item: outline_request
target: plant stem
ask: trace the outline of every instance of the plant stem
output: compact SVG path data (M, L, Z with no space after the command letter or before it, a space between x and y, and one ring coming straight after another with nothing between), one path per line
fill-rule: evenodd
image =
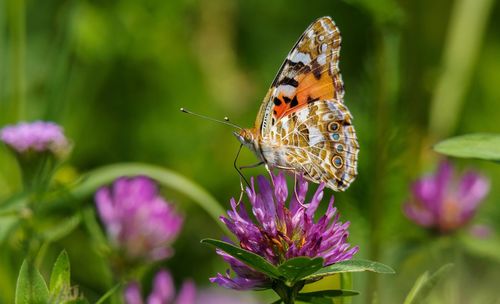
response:
M10 69L11 89L12 98L11 99L11 118L15 120L20 120L24 118L25 104L25 52L26 46L25 17L25 0L10 0L8 4L9 8L9 22L11 41L10 57L11 61Z
M293 304L295 303L295 299L297 296L299 292L304 286L304 282L302 281L298 282L292 286L287 285L285 282L281 281L275 281L273 284L273 289L278 295L280 297L284 304Z
M493 0L456 0L454 5L451 16L446 40L442 66L442 74L436 86L431 103L429 128L430 132L433 132L434 138L441 138L449 136L456 127L460 116L464 98L470 83L473 71L473 66L476 60L491 9L494 2Z

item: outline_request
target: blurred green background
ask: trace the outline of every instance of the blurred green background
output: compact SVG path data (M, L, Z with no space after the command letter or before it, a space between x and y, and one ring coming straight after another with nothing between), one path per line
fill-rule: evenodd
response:
M343 39L340 65L345 83L345 102L353 114L360 145L358 178L346 192L334 194L343 219L351 221L351 243L361 246L358 256L381 261L397 269L397 276L376 278L363 274L356 275L354 288L363 292L353 303L371 302L374 290L381 303L400 303L420 273L451 261L456 263L456 248L453 237L433 238L403 216L401 206L408 197L409 182L434 168L440 157L430 149L434 143L449 136L474 132L500 132L500 3L493 0L426 0L274 1L188 0L180 1L146 0L85 1L81 0L54 1L0 0L0 126L20 120L53 120L63 125L74 146L71 159L58 178L68 182L79 174L106 164L122 162L146 162L175 170L203 186L227 208L230 197L239 195L239 180L232 163L239 145L228 127L182 114L180 107L218 118L229 116L233 122L245 126L252 126L261 101L285 56L306 27L319 16L330 15L340 28ZM473 222L491 225L495 235L485 244L473 244L460 255L457 284L444 282L435 299L460 294L459 303L497 303L495 286L500 279L499 235L500 217L500 171L498 165L480 161L456 160L460 168L476 167L491 178L492 190ZM212 250L198 243L202 237L220 237L223 233L205 212L173 189L164 189L165 196L176 203L186 218L183 233L174 246L177 254L165 264L179 281L192 276L200 286L208 285L207 277L226 268ZM90 299L107 290L99 270L103 262L92 248L81 248L87 237L85 229L80 229L58 242L51 251L53 259L61 248L67 248L72 262L74 281ZM3 243L0 254L0 303L10 303L21 258L15 255L16 244ZM0 148L0 199L20 188L14 159ZM255 163L255 157L246 150L240 158L241 165ZM265 173L263 168L246 170L247 176ZM449 246L451 250L432 251ZM91 197L84 204L94 204Z

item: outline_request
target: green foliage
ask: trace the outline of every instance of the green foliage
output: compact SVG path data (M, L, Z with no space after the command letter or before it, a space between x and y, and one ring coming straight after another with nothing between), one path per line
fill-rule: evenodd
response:
M15 303L38 303L42 304L49 303L74 304L85 304L89 302L80 295L77 289L71 286L70 275L70 264L68 255L64 249L59 255L54 264L52 270L50 277L50 288L48 288L44 278L39 271L33 264L26 260L22 264L19 274L16 288Z
M16 289L15 304L27 304L36 303L43 304L48 302L49 298L49 289L48 289L44 279L40 273L32 264L25 260L22 265L18 276Z
M306 276L305 279L317 279L322 277L327 276L333 275L338 273L361 272L368 271L377 273L388 274L394 274L395 272L392 268L388 266L381 263L372 261L364 260L353 259L349 260L343 261L324 267L313 274Z
M443 266L431 275L430 275L428 271L424 272L416 281L414 285L407 296L403 304L407 304L424 303L425 298L432 290L444 277L448 275L454 265L448 264Z
M455 157L483 159L498 162L500 162L500 134L490 134L478 133L476 134L469 134L450 138L440 142L434 146L434 150L442 154L443 154Z
M70 265L69 258L65 250L63 250L58 257L54 265L51 273L50 282L50 292L51 296L56 297L60 294L65 290L69 290L71 286L70 277Z
M307 276L314 273L323 267L324 260L321 258L316 258L312 259L307 257L297 257L286 261L278 266L278 269L280 272L289 283L291 285L302 279Z
M262 257L249 251L240 248L226 242L221 241L213 239L204 239L200 242L204 243L209 244L223 251L258 271L272 278L279 279L283 276L282 272Z
M391 274L395 273L393 269L386 265L376 262L364 260L349 260L336 263L332 265L323 267L323 258L297 257L286 261L276 267L260 256L231 244L221 241L210 239L205 239L201 242L209 244L223 251L236 259L271 278L275 282L272 287L284 301L286 296L290 294L290 290L295 289L298 285L298 290L302 289L303 285L308 282L312 282L327 276L344 273L369 271L378 273ZM353 296L359 294L357 291L341 290L323 290L314 292L302 293L298 293L295 299L309 303L327 303L331 298L338 297Z
M322 290L324 291L309 292L305 293L301 293L297 296L297 300L305 302L314 303L325 303L332 304L332 298L344 297L349 297L354 296L359 294L359 292L348 290Z

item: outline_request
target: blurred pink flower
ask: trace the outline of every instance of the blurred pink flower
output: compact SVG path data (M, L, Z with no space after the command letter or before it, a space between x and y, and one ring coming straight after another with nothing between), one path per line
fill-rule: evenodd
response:
M414 182L412 186L412 196L408 202L404 205L404 212L407 217L419 225L436 230L442 233L450 232L466 224L473 216L477 208L489 191L489 182L486 178L475 172L471 171L467 172L460 177L454 177L452 165L448 162L444 161L440 165L436 174L424 177Z
M186 280L176 298L174 284L170 273L164 270L160 270L156 275L153 282L153 288L145 303L150 304L195 304L196 292L194 283ZM124 292L125 303L130 304L142 304L144 303L138 283L133 282L128 284Z
M52 122L36 121L31 123L23 122L13 125L6 126L0 130L0 140L18 153L24 153L29 151L42 152L50 152L59 157L64 156L70 148L70 144L65 136L62 128L58 125Z
M111 187L104 187L98 190L95 197L98 213L105 226L108 236L113 246L121 250L129 258L133 260L146 260L155 261L169 257L173 251L170 245L176 238L182 226L183 218L174 211L172 205L167 202L159 195L156 183L147 177L140 176L138 177L117 179Z

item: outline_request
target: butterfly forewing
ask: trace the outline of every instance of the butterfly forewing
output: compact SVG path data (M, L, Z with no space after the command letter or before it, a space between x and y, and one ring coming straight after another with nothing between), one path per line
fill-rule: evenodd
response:
M264 100L256 122L256 128L260 129L262 135L265 135L276 121L290 112L295 111L308 104L319 100L334 99L342 102L344 94L343 84L338 65L341 40L340 32L331 18L323 16L311 24L302 35L288 55L273 82L268 94Z

